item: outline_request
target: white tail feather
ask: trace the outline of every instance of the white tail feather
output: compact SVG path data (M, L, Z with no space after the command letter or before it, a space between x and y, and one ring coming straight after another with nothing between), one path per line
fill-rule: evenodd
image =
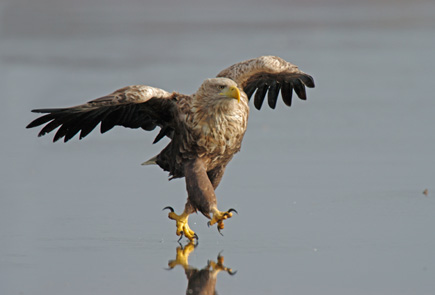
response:
M145 162L144 162L140 165L156 165L157 156L155 156L151 158Z

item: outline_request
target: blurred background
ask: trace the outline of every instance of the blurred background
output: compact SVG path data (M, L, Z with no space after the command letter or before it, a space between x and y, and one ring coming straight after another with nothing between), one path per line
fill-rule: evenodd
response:
M195 92L204 79L212 77L231 64L262 55L277 55L295 64L315 78L316 88L307 90L308 102L297 100L289 109L280 101L275 109L251 110L250 122L241 151L232 161L217 192L220 209L236 208L240 214L227 221L223 237L213 228L207 228L203 215L192 216L189 222L200 238L199 245L189 258L189 264L201 269L222 250L227 265L239 272L234 276L219 274L216 288L220 294L315 294L433 294L435 290L435 237L433 233L435 202L435 103L432 85L435 75L435 1L352 1L330 0L289 1L59 0L2 0L0 4L0 85L1 93L0 124L2 138L0 144L0 294L184 294L188 283L181 267L165 272L168 261L175 258L177 243L174 225L160 209L169 205L181 211L186 199L184 180L167 181L167 174L156 167L141 167L141 163L159 152L167 142L151 145L158 130L149 133L117 127L103 136L95 131L82 141L74 139L67 143L51 143L52 135L37 139L38 130L24 128L35 116L30 109L72 106L102 96L126 85L143 84L188 94Z

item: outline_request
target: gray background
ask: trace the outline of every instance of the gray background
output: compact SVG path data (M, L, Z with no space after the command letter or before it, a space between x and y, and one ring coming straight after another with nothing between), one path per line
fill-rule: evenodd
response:
M228 221L222 238L213 227L208 230L204 216L192 216L190 224L200 237L200 244L188 261L201 269L222 250L227 265L239 271L235 277L219 273L217 288L220 294L435 294L435 213L435 103L433 89L435 74L435 1L203 1L3 0L0 4L1 169L0 174L0 294L184 294L187 282L182 269L164 270L168 261L175 258L176 239L174 224L160 208L170 205L181 211L186 197L183 179L167 182L167 175L156 167L141 167L140 163L157 153L167 143L151 144L156 133L116 128L104 136L95 132L83 140L51 144L52 135L37 139L37 130L25 130L25 125L37 116L29 111L34 108L72 106L106 94L126 85L145 84L189 94L195 92L203 80L236 62L266 54L278 55L298 65L316 79L316 88L308 90L308 102L297 100L290 109L280 101L276 110L252 111L242 150L231 163L217 192L220 209L236 208L241 213ZM421 194L427 187L429 196Z

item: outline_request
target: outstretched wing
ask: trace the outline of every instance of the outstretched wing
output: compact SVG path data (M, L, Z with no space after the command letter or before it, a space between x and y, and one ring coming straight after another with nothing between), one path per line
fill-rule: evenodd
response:
M28 124L27 129L46 124L37 136L42 136L54 130L60 126L53 139L53 142L63 138L65 143L80 132L80 139L86 136L100 123L100 132L104 133L111 129L116 125L132 128L141 128L145 130L152 130L159 125L162 129L154 142L156 142L166 135L170 136L170 130L173 130L174 124L174 119L178 111L175 94L167 92L161 89L142 85L135 85L122 88L108 95L74 107L50 109L37 109L31 111L37 113L47 113Z
M234 80L244 91L250 99L256 89L254 100L254 105L258 110L262 106L266 93L268 94L268 104L273 109L275 108L279 92L281 91L281 95L284 102L287 106L291 106L293 89L300 99L306 100L305 86L311 88L315 87L313 78L309 75L299 70L297 66L290 63L278 57L272 56L264 56L234 64L220 72L216 77L225 77Z

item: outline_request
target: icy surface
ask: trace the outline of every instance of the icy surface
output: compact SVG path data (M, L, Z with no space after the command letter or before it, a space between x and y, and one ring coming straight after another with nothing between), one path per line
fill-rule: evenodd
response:
M296 64L315 78L317 88L308 90L308 102L297 100L289 109L280 101L276 110L252 111L242 150L231 163L217 192L220 209L236 208L240 214L226 222L223 238L212 228L207 228L205 217L191 216L191 227L200 235L200 244L188 259L192 266L202 268L222 250L226 265L239 271L235 276L219 274L216 289L221 294L435 294L435 100L433 88L435 77L435 1L295 1L291 4L281 1L219 1L215 4L193 1L108 1L5 0L0 3L0 84L2 105L0 109L1 149L0 190L0 294L185 294L187 281L181 267L165 272L168 261L175 258L176 238L174 225L160 209L170 204L180 212L186 197L183 179L168 182L166 174L156 167L141 167L141 163L157 153L166 143L151 145L156 133L116 128L103 136L95 132L82 141L75 139L67 144L51 142L52 135L37 139L37 130L25 130L25 125L37 116L29 111L34 108L71 106L90 100L127 85L139 83L192 94L205 78L212 77L232 63L266 54L278 55Z

